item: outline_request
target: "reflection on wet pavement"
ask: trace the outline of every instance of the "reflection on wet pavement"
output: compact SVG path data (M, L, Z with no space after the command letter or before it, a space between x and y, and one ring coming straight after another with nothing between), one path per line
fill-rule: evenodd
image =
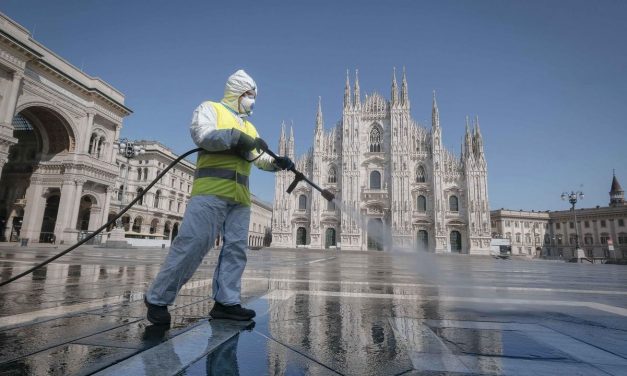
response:
M577 265L549 262L505 261L479 257L441 256L428 273L415 255L368 252L265 250L251 252L242 285L244 304L258 311L254 328L245 329L248 324L206 319L212 307L211 279L218 252L211 252L191 281L183 289L171 309L173 320L171 327L154 327L144 319L143 292L154 276L165 253L164 249L104 250L100 248L82 248L34 274L0 290L0 374L102 374L257 375L261 374L296 375L422 375L437 374L534 375L538 374L621 375L627 367L627 276L623 267L606 265ZM45 249L0 248L0 278L5 279L22 271L51 252Z

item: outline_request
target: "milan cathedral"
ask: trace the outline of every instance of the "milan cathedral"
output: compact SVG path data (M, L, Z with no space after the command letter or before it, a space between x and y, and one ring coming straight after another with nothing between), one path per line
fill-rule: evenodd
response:
M295 160L296 168L336 195L336 202L329 202L301 181L291 195L285 192L294 177L293 173L284 171L276 174L272 227L272 247L302 247L315 249L332 248L346 250L386 250L396 247L427 250L433 252L448 252L472 254L488 254L490 243L490 218L487 183L487 167L478 119L473 122L472 130L467 117L465 137L461 146L461 155L457 157L443 146L439 112L434 92L432 108L432 121L430 130L411 119L410 104L406 75L404 70L399 94L395 71L391 86L391 97L389 101L376 92L362 100L357 71L352 94L347 72L342 119L334 128L325 131L321 104L319 100L312 147L307 153L296 158L292 127L288 138L283 124L279 144L279 153Z

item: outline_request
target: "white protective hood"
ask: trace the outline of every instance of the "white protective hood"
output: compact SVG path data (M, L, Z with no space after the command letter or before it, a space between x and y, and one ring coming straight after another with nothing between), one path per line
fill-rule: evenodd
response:
M238 99L241 95L247 91L251 90L255 91L255 95L257 95L257 87L255 82L245 71L240 69L230 76L227 81L225 87L222 102L229 107L243 115L239 110Z

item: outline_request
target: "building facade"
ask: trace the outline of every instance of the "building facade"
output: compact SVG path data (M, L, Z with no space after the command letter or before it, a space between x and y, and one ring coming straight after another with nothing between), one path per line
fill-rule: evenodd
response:
M491 212L492 224L492 237L501 237L510 239L513 255L525 255L531 257L538 257L562 259L570 259L577 256L575 251L578 244L588 257L626 259L627 255L627 205L624 199L624 192L617 179L613 176L610 192L610 201L608 206L572 210L535 212L506 210L502 209Z
M272 215L272 206L256 197L255 195L252 195L251 214L249 226L249 235L248 244L250 248L261 248L270 246L272 239L271 235Z
M586 208L576 209L574 214L571 210L550 212L550 219L548 232L545 236L545 256L553 258L572 258L578 241L579 247L583 249L588 257L598 257L623 259L627 258L627 205L624 199L624 192L615 175L613 177L609 194L610 198L609 205L605 207Z
M542 255L542 251L544 244L544 239L547 232L549 221L549 212L521 211L501 209L491 211L491 219L492 237L509 239L512 249L512 255L523 255L529 257L538 257Z
M127 238L137 238L163 240L167 244L177 236L191 192L195 170L195 164L184 159L162 177L122 218ZM122 207L129 204L135 198L171 163L179 156L158 141L139 141L134 143L144 148L146 152L130 160L118 154L115 160L119 170L118 177L110 199L109 218L115 217ZM253 195L252 200L248 244L252 248L269 247L272 210L270 206ZM81 229L96 229L84 224ZM220 245L222 239L218 239L215 244ZM80 218L89 218L87 213ZM143 244L134 240L133 244Z
M178 232L186 206L190 196L195 169L195 164L183 159L165 175L121 218L126 232L126 237L172 240ZM134 199L171 163L179 156L161 143L154 141L139 141L134 144L144 147L145 153L130 160L117 153L116 162L119 172L110 202L109 218L115 217L121 208Z
M453 252L471 254L489 254L490 236L490 214L488 206L487 168L482 137L477 120L472 131L467 118L465 136L460 157L456 156L443 146L439 112L434 93L431 127L427 129L412 119L406 76L404 71L399 92L395 73L392 80L390 101L375 93L362 100L357 72L352 94L348 74L346 79L342 118L332 130L324 130L321 104L319 102L313 137L313 147L304 155L295 157L293 128L287 138L283 127L279 143L279 152L295 160L296 168L336 195L336 202L327 202L306 184L301 182L290 196L285 192L293 177L293 173L284 171L276 173L272 230L273 246L284 247L336 248L358 250L381 250L390 246L419 248L435 252Z
M118 174L112 142L118 138L124 117L132 112L124 104L124 95L102 80L87 75L33 39L28 31L4 15L0 14L0 238L4 241L27 239L31 242L75 242L79 232L79 215L82 203L89 202L91 206L89 222L92 227L104 224L107 218L110 196Z

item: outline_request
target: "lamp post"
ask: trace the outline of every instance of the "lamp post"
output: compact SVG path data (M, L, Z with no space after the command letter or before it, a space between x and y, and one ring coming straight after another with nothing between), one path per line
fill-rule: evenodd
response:
M124 138L114 142L114 148L117 152L119 154L126 157L127 165L126 174L124 178L124 183L122 187L122 195L120 201L120 211L123 209L126 192L128 185L128 178L130 171L130 160L145 153L145 149L142 145L138 145L137 142ZM125 238L125 230L123 227L122 219L118 218L116 222L115 227L111 232L107 242L107 246L119 248L125 248L129 246Z
M576 232L575 237L575 251L572 256L580 259L585 257L585 256L579 246L579 234L577 222L577 216L575 208L576 203L584 198L584 193L580 191L576 192L572 191L569 193L564 191L561 195L561 199L564 201L568 201L571 205L571 210L574 215L574 224ZM577 257L574 253L577 252Z
M124 138L114 143L114 149L116 149L120 155L126 157L127 161L127 166L124 183L122 187L122 194L120 202L120 212L124 206L124 201L128 184L128 178L130 171L130 160L134 158L139 155L143 155L145 153L145 149L142 145L138 145L133 141ZM116 222L116 228L119 228L123 227L122 220L120 217Z

